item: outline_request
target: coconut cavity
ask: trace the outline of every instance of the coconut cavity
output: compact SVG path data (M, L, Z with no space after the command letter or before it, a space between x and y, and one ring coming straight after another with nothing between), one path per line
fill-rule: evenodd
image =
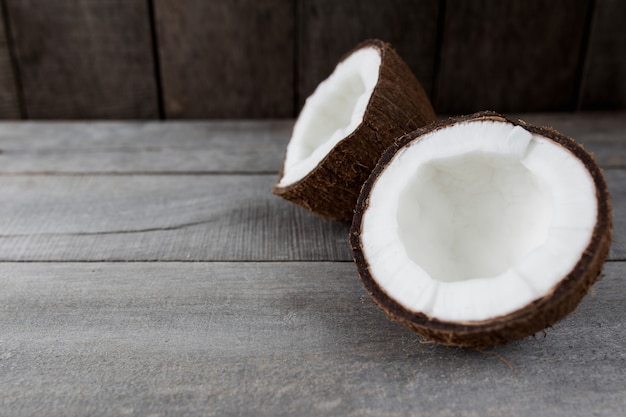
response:
M308 98L294 127L292 137L288 145L283 171L283 175L279 182L279 186L285 186L302 178L316 166L340 140L351 134L362 123L368 103L378 80L381 61L380 51L373 47L366 47L355 52L339 63L331 75L317 87L314 93Z
M526 168L518 158L490 153L471 152L465 155L432 160L420 166L399 195L397 215L398 236L410 261L420 266L432 279L443 282L461 281L480 278L492 278L503 274L545 241L553 213L549 191L539 178Z
M486 322L511 314L552 293L561 281L573 271L591 241L598 216L598 208L594 180L583 162L568 150L551 139L504 120L481 119L464 121L434 130L403 146L387 161L381 162L368 182L366 196L362 196L357 211L362 210L352 232L359 240L353 240L375 286L399 308L437 321L468 324Z

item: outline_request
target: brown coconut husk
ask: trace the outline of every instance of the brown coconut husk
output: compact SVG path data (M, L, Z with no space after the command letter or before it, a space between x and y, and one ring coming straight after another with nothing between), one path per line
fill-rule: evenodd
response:
M365 112L363 121L352 134L341 140L312 171L300 180L286 186L276 186L272 189L273 193L322 217L333 220L351 221L361 187L385 150L399 137L413 130L435 121L435 113L429 100L421 85L407 65L388 43L377 40L367 40L345 56L342 60L359 49L370 47L376 48L381 53L381 63L379 77ZM284 166L279 176L282 178Z
M551 128L532 126L522 121L513 122L494 112L480 112L472 115L449 119L408 134L397 141L382 157L365 185L358 201L350 235L350 240L359 275L365 287L379 307L391 318L422 335L440 344L476 348L505 344L531 335L553 325L574 310L599 276L608 253L612 239L611 203L607 185L602 172L592 156L573 140ZM523 126L526 130L549 139L560 145L581 161L590 173L595 186L598 209L596 224L590 241L573 270L566 276L548 293L523 308L509 314L480 322L450 322L431 318L423 314L409 311L386 294L373 277L362 249L360 238L363 215L368 206L370 193L378 177L392 159L398 150L428 133L462 122L475 120L493 120Z

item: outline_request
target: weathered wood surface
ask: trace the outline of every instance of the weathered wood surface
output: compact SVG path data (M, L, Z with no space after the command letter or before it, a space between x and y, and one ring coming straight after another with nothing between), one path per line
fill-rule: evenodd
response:
M621 0L518 0L514 1L414 0L264 0L205 1L199 0L67 0L63 1L1 0L0 5L0 118L75 119L112 118L238 118L293 117L301 108L305 98L328 75L342 55L367 38L376 37L392 43L419 78L440 113L462 113L488 109L500 111L549 111L625 109L626 105L626 26L626 7Z
M626 412L626 331L624 263L608 263L604 276L574 314L547 331L547 335L531 338L483 353L420 343L422 338L392 322L373 304L360 284L351 263L220 263L46 264L0 263L0 414L13 416L52 415L321 416L453 416L623 416Z
M299 20L300 42L298 50L298 106L295 111L300 110L305 100L313 91L318 84L330 74L343 55L363 41L370 38L379 38L391 43L400 55L414 72L428 95L432 93L437 45L437 28L439 15L439 2L435 0L393 0L384 2L373 0L351 0L347 1L323 0L303 0L299 10Z
M265 121L222 121L200 122L118 122L30 122L0 123L0 174L49 173L129 173L223 173L230 172L277 173L280 168L293 123L290 119ZM626 140L626 113L621 112L587 113L509 114L512 119L520 118L530 123L553 127L583 144L605 169L626 167L626 151L622 145Z
M16 76L11 47L11 35L6 26L6 19L5 10L0 1L0 119L19 119L23 116L20 106L20 88Z
M326 222L270 194L271 187L277 179L277 175L198 175L150 176L9 176L0 178L0 260L123 260L190 260L351 260L347 241L347 225Z
M345 416L394 415L437 416L623 416L626 412L626 308L626 221L625 116L617 114L521 115L530 122L554 126L594 149L605 167L614 205L615 239L603 276L575 313L543 334L483 353L420 343L422 338L392 322L373 304L358 280L347 243L347 225L322 220L269 194L277 173L292 122L94 123L0 123L0 396L0 415L17 416L46 415L182 415L237 416L326 415Z
M271 195L269 191L276 180L292 121L232 122L154 123L3 123L0 128L0 188L0 260L57 261L166 260L170 261L205 260L308 260L349 261L351 257L347 242L347 225L324 221ZM581 140L606 168L620 168L626 161L626 118L622 112L609 114L553 115L519 115L529 122L553 126ZM626 205L626 169L611 169L606 172L616 214ZM614 219L616 234L610 257L614 260L626 260L626 219L616 215Z
M292 117L294 101L294 44L295 40L294 17L295 2L282 0L257 0L217 1L191 0L183 2L176 0L154 0L164 105L166 118L273 117Z
M38 119L71 118L121 118L125 119L144 118L158 118L157 82L155 74L148 2L144 0L66 0L62 1L4 0L7 8L24 99L25 116Z
M325 221L270 194L269 190L276 180L276 175L149 175L117 176L9 176L0 178L0 192L3 202L0 206L0 261L14 260L33 261L103 260L234 261L311 260L348 261L352 259L348 244L348 226L342 223ZM626 260L626 217L618 214L626 211L626 170L607 170L606 175L613 202L615 236L610 255L611 260Z
M147 173L208 173L231 172L277 173L280 168L293 124L291 120L272 121L167 122L89 122L85 123L65 122L30 122L0 123L0 174L35 173L124 173L128 174Z
M445 23L442 40L440 69L438 74L434 104L436 112L450 113L471 112L489 109L501 112L516 111L552 111L575 110L577 101L577 70L583 62L581 52L589 13L590 0L519 1L482 0L478 1L446 0Z
M587 110L621 108L626 108L626 31L624 27L626 20L626 2L618 0L597 0L596 5L593 24L589 41L587 62L585 68L585 75L582 85L581 108Z

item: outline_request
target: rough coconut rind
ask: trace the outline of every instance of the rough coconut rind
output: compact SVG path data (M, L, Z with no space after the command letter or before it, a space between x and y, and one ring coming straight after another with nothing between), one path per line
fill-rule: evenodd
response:
M361 44L342 59L362 48L375 48L380 52L381 60L378 80L366 109L362 123L348 136L340 141L310 173L300 180L285 186L276 185L271 192L281 197L327 219L351 221L361 187L384 152L397 138L415 129L426 125L435 121L435 113L427 96L419 82L406 64L392 48L389 44L378 40L370 40ZM279 177L283 176L284 164Z
M480 112L472 115L454 118L412 132L401 138L383 155L364 186L358 201L350 234L350 240L359 275L364 285L374 300L388 316L433 341L446 345L478 348L503 344L526 337L553 325L574 310L600 274L612 240L612 228L610 198L603 174L591 155L579 144L551 128L531 126L522 121L513 122L494 112ZM360 238L364 213L368 206L370 193L378 177L400 149L421 136L457 123L480 120L490 120L518 125L532 133L548 138L563 147L582 162L592 177L596 192L597 204L597 220L589 243L574 268L549 293L518 310L506 315L479 322L451 322L434 319L423 314L409 311L386 294L373 277L363 250Z

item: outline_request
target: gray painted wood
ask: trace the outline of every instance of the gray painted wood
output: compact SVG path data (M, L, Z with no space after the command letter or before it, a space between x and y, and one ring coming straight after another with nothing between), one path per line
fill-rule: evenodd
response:
M173 261L212 260L315 260L348 261L352 259L347 239L348 225L325 221L270 194L270 188L276 180L276 175L119 175L112 176L0 176L0 260L54 261L151 260ZM605 171L613 201L615 238L609 258L614 260L626 260L626 217L621 215L626 209L626 169Z
M274 122L128 123L0 123L0 166L15 164L0 175L0 415L280 416L284 415L389 416L623 416L626 412L626 308L625 261L607 262L603 276L575 313L542 334L482 353L421 343L423 339L391 321L373 304L359 281L347 246L347 225L324 221L269 194L277 174L259 174L281 160L291 121ZM615 239L610 258L626 260L626 169L619 168L625 158L609 159L610 153L624 155L624 118L618 114L576 115L523 115L525 120L552 126L603 150L614 205ZM256 166L252 156L274 150L281 155L260 155Z
M0 176L0 260L184 260L352 260L347 240L348 225L325 221L270 194L271 187L277 179L276 175L120 175L112 176Z
M23 92L26 115L30 118L46 119L121 118L158 118L158 101L147 0L66 0L62 1L4 0L7 6Z
M22 113L20 107L19 92L20 90L18 86L11 51L10 34L5 23L6 19L4 7L0 7L0 119L18 119L22 117Z
M266 172L277 173L281 166L293 123L291 120L259 121L166 122L54 122L0 123L0 174L35 173L206 173L225 172Z
M440 67L434 100L436 111L444 113L464 113L491 109L500 112L519 111L554 111L575 110L577 102L577 70L582 63L581 53L590 0L516 1L482 0L478 1L447 0L441 52Z
M624 263L607 263L604 277L575 313L542 334L483 353L420 343L423 339L391 321L372 303L359 282L352 263L315 263L147 263L47 264L1 263L0 273L0 414L13 416L62 415L312 416L513 416L616 417L626 415L626 327ZM496 354L510 363L511 369Z
M183 2L175 0L154 0L164 105L167 118L183 118L292 117L294 97L294 12L295 2L282 0L266 0L261 2L252 0L220 1L191 0Z
M365 40L371 38L378 38L391 43L400 55L412 69L428 94L432 93L437 43L437 29L439 6L438 0L390 0L384 2L373 0L344 0L340 1L328 0L303 0L300 7L298 62L298 111L302 106L304 101L314 90L317 85L330 74L343 55Z
M626 31L624 27L626 20L626 3L619 0L596 0L595 17L589 41L589 50L587 59L585 76L583 80L580 107L589 110L599 109L626 108Z
M275 120L253 121L172 122L38 122L0 123L0 174L47 173L99 174L108 173L205 173L228 172L279 172L293 122L289 120ZM586 149L594 153L599 164L607 168L626 168L626 112L584 113L510 114L511 119L521 118L531 123L553 127L585 145Z

